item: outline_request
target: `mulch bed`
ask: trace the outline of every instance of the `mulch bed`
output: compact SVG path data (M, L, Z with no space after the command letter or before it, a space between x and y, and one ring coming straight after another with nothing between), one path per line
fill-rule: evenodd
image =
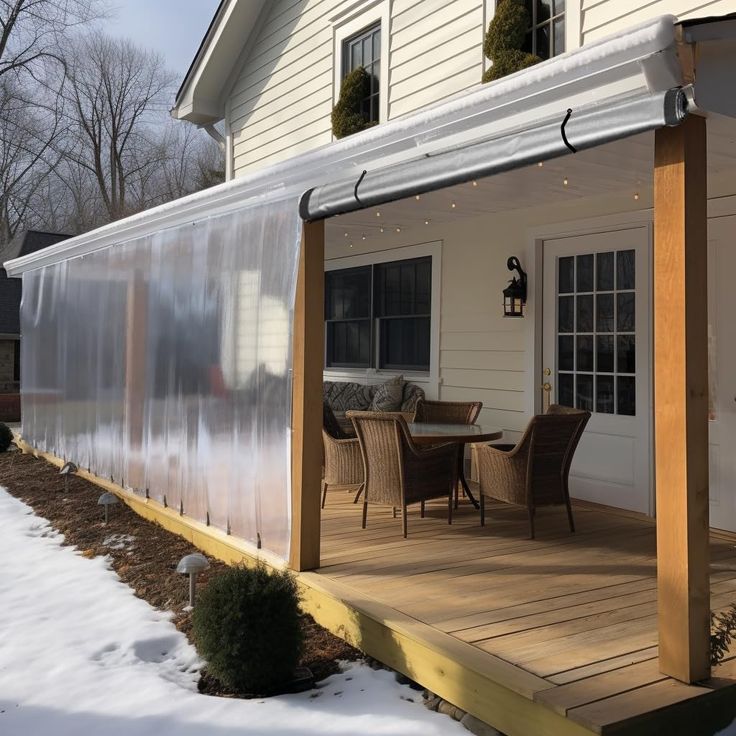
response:
M76 546L87 557L109 555L112 567L122 580L133 589L136 595L160 610L173 611L175 625L191 639L191 613L183 610L188 604L188 583L186 577L175 572L178 561L184 556L198 550L182 538L139 516L123 503L111 507L107 525L103 520L103 508L96 503L103 490L90 482L75 476L69 477L68 492L56 467L41 459L15 451L0 454L0 484L12 494L33 508L36 514L46 519L65 536L65 544ZM360 652L318 625L310 616L304 614L302 620L305 642L304 654L299 665L310 668L317 682L340 671L338 660L356 660L362 656ZM200 691L214 695L237 696L204 671L200 683ZM225 569L224 563L210 558L210 568L199 576L197 582L198 589L203 588L212 576Z

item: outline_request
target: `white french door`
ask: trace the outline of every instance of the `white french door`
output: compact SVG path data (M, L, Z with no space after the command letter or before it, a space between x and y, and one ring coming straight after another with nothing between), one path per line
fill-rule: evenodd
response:
M544 241L543 350L543 374L539 385L546 384L545 400L592 411L592 416L576 453L570 476L571 495L576 498L645 513L653 513L651 472L650 335L650 229L646 226L637 226L619 230L553 239Z
M736 342L733 338L736 309L736 292L732 283L736 269L736 216L712 219L709 223L708 325L709 349L709 391L710 491L710 526L736 532Z

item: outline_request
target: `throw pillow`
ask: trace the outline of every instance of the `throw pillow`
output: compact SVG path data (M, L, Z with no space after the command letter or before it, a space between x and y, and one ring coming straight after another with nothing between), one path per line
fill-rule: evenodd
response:
M384 383L377 388L372 400L370 407L370 411L381 411L390 412L399 411L402 405L404 385L405 383L403 376L398 376Z

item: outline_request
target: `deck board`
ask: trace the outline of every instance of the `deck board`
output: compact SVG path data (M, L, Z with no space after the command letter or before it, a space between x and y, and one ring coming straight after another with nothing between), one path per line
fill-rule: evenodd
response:
M448 526L445 505L441 500L428 505L426 518L421 519L417 510L409 510L409 539L401 538L401 522L387 509L369 507L368 529L360 529L360 505L352 504L352 495L331 490L323 516L322 565L318 574L460 642L538 679L533 700L597 733L626 733L627 724L645 722L653 713L714 691L708 688L682 685L661 674L657 666L656 571L655 525L649 520L585 506L575 507L577 534L569 534L563 510L543 509L538 512L536 540L529 540L525 510L494 504L487 511L487 527L479 527L477 512L465 501ZM728 540L712 538L712 608L724 608L736 599L736 550ZM736 686L734 660L713 673L719 687Z

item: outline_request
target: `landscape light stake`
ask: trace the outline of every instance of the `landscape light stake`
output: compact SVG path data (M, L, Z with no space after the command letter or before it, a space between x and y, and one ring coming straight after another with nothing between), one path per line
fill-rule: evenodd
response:
M176 572L182 574L187 574L189 577L189 609L194 608L195 596L196 576L201 572L209 568L209 563L206 557L199 553L193 553L182 558L177 565Z
M108 522L109 506L113 505L118 503L118 499L116 495L109 492L105 492L99 497L98 501L98 505L102 505L104 508L104 523L107 524Z
M64 477L64 489L65 493L68 493L68 483L69 475L78 472L78 467L73 462L69 461L63 465L58 474Z

